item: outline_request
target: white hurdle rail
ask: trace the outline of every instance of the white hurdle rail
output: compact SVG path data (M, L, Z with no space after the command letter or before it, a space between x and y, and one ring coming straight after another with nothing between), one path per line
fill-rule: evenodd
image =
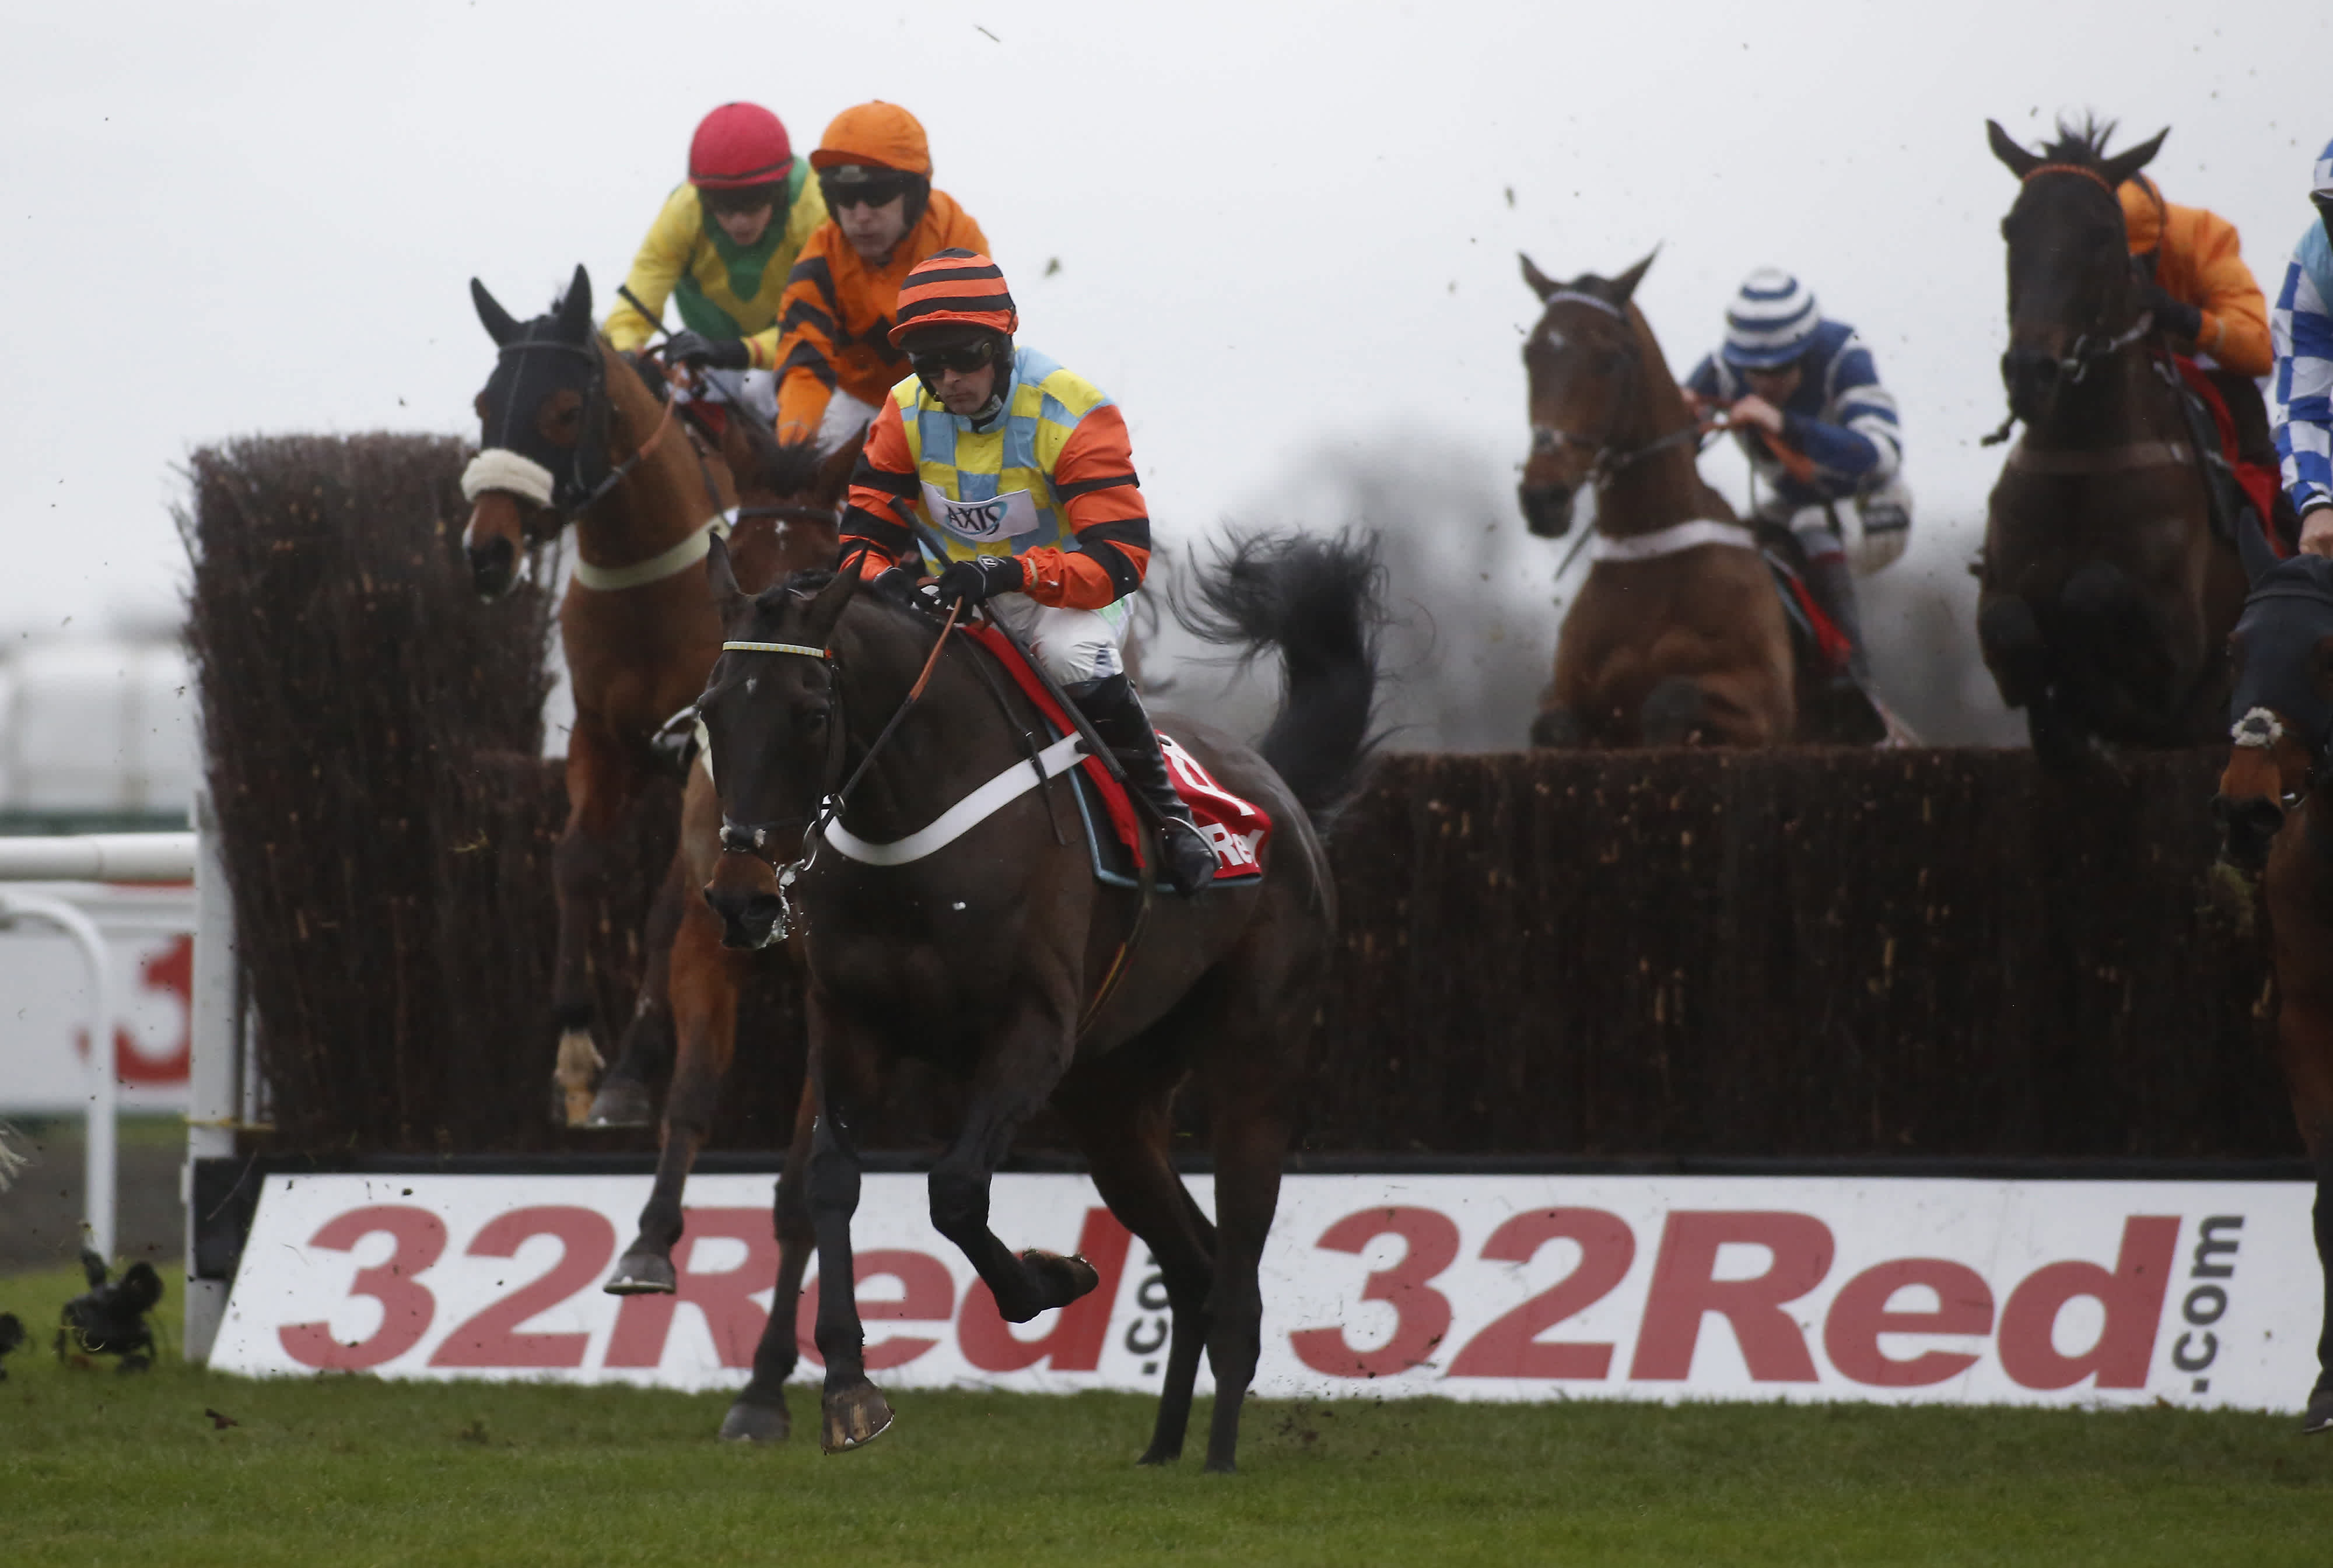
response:
M106 942L90 915L57 892L0 889L0 925L34 920L57 929L81 950L87 973L89 994L89 1088L85 1108L84 1245L110 1261L115 1252L117 1208L117 1132L116 991ZM191 831L42 837L0 836L0 883L75 883L183 882L196 875L198 836Z

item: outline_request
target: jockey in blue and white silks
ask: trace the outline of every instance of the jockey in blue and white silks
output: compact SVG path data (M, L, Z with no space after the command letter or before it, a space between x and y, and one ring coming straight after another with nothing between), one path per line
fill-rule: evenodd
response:
M1849 325L1823 319L1814 294L1789 272L1768 267L1750 275L1727 311L1725 339L1717 353L1704 357L1685 381L1685 397L1698 416L1723 413L1763 488L1754 515L1796 533L1808 557L1808 586L1853 645L1852 680L1865 682L1868 674L1852 577L1879 571L1903 553L1911 521L1910 496L1900 477L1901 445L1896 401L1878 378L1870 351Z
M2311 196L2319 216L2303 235L2289 263L2271 316L2273 351L2271 415L2281 481L2301 521L2300 549L2333 556L2333 144L2328 144L2315 164Z

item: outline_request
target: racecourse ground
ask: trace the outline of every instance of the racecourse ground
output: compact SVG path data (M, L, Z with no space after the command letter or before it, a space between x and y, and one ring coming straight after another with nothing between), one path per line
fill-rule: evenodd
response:
M907 1392L896 1429L866 1452L829 1460L806 1441L759 1452L711 1441L725 1399L635 1390L383 1383L352 1376L253 1382L166 1362L140 1379L60 1366L45 1347L71 1274L0 1277L0 1303L35 1331L0 1385L0 1558L10 1563L332 1564L836 1563L2322 1563L2333 1507L2333 1441L2299 1439L2295 1419L2157 1410L2125 1413L1727 1405L1668 1408L1589 1403L1507 1408L1433 1401L1255 1404L1237 1477L1132 1467L1148 1429L1147 1398Z

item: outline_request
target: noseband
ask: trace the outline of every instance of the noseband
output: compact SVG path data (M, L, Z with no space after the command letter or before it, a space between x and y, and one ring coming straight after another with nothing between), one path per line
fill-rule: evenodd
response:
M572 521L615 489L659 445L671 422L676 400L667 397L658 423L642 445L621 463L611 464L607 454L607 436L613 407L606 388L606 366L596 345L577 345L552 339L523 339L499 347L498 360L531 352L565 353L583 358L588 367L582 395L582 427L569 454L565 474L552 473L551 507L564 521ZM508 437L515 411L505 407L504 436ZM523 457L514 448L489 440L485 450L505 450Z
M1626 397L1613 397L1603 433L1590 436L1549 425L1532 425L1533 454L1551 453L1561 445L1588 449L1590 454L1589 482L1599 490L1618 475L1664 450L1698 438L1701 431L1697 421L1626 451L1615 451L1612 435L1627 411ZM1584 305L1627 324L1627 312L1598 296L1574 290L1560 290L1545 297L1549 308L1563 302ZM1641 364L1631 341L1623 360L1631 381L1641 373Z

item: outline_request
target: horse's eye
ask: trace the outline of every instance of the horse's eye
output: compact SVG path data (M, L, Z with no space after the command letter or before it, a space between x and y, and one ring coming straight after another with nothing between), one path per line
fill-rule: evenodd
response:
M1621 353L1616 349L1599 351L1594 361L1597 372L1600 375L1610 375L1619 368L1622 359Z

